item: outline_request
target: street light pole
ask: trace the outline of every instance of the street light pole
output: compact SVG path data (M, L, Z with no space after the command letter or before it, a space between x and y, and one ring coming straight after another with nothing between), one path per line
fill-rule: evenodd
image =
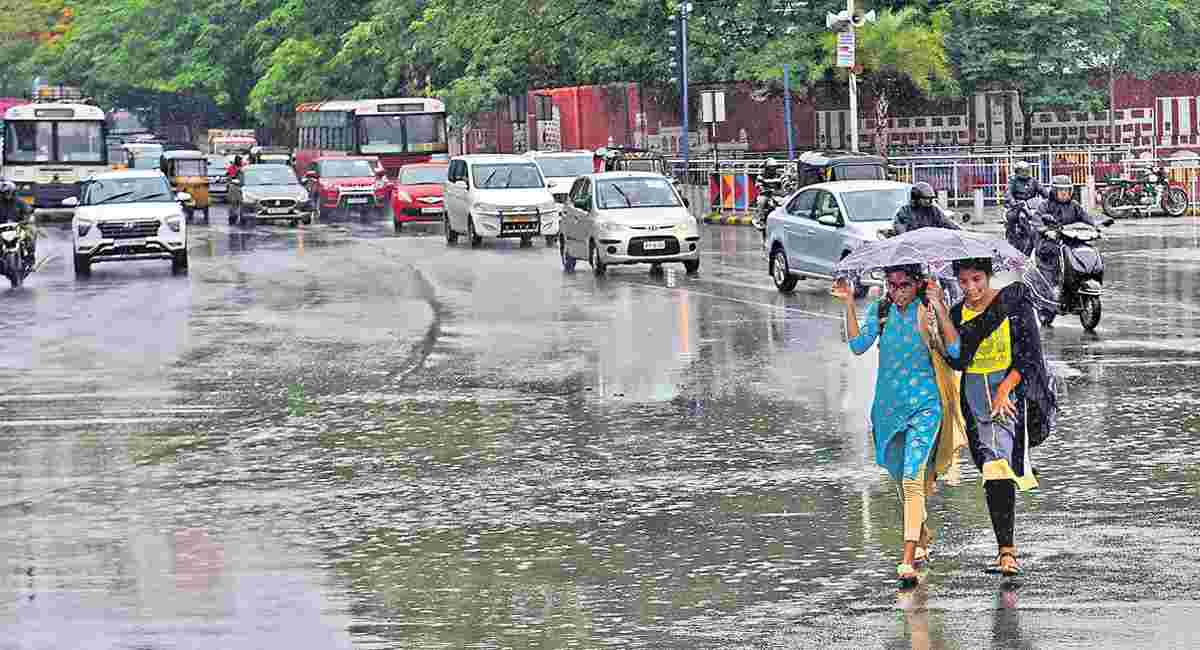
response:
M859 152L858 121L857 78L854 67L849 68L849 93L850 111L851 151L855 152ZM847 0L847 15L853 16L855 11L854 0ZM847 28L854 34L855 28L852 21Z
M671 17L677 24L675 28L670 31L672 42L669 49L672 53L671 67L678 70L678 78L672 78L672 83L678 80L680 84L681 106L681 127L682 131L681 152L684 162L685 175L689 156L689 125L688 54L687 19L694 6L691 2L684 2L679 6L678 14Z

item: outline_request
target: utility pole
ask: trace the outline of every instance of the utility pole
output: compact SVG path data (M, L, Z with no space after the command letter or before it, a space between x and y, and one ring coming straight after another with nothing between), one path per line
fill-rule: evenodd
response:
M855 0L847 0L847 9L837 14L827 13L826 23L828 28L838 34L837 47L837 67L848 67L849 86L851 150L858 153L858 115L857 78L855 60L856 37L855 28L876 20L876 15L873 10L865 14L857 13L855 9Z

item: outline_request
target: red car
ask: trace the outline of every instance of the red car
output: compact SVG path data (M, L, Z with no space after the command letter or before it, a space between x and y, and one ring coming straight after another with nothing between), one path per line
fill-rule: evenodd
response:
M388 194L388 182L383 170L376 159L370 157L329 156L316 158L304 173L304 182L314 200L318 221L331 213L356 211L362 214L374 211L381 211L386 205Z
M406 222L443 222L445 214L443 199L443 184L446 180L448 165L444 163L423 163L404 166L399 170L392 195L392 205L395 229L398 233Z

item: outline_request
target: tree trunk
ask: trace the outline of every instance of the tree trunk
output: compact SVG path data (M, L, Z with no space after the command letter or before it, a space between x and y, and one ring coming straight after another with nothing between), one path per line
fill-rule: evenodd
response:
M878 155L886 157L888 152L887 141L887 134L890 104L888 99L886 90L881 89L876 92L875 111L875 148Z

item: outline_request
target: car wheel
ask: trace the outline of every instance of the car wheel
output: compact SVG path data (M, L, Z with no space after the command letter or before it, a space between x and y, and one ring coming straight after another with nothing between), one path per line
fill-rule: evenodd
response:
M90 258L85 255L80 255L76 254L74 257L74 269L76 277L85 277L90 275L91 271L91 267Z
M782 247L776 246L772 252L770 260L770 272L775 285L780 292L790 292L794 290L798 280L790 274L786 254Z
M600 252L594 241L591 241L589 245L589 263L591 266L595 275L600 276L604 275L607 269L607 265L603 261L601 257Z
M184 251L173 254L172 265L172 272L176 274L183 274L187 273L188 267L188 255L186 250Z
M458 233L453 230L448 215L443 218L444 229L446 241L448 245L452 245L456 243L458 238Z
M532 247L533 241L533 237L522 237L520 241L520 247L525 248Z
M482 237L476 234L473 222L473 218L468 214L468 236L471 248L478 248L482 242Z
M403 223L397 219L393 219L394 231L398 234L402 232L403 228Z
M560 237L559 239L560 257L564 272L569 273L574 273L577 263L577 259L567 253L564 239Z
M699 271L700 265L700 260L688 260L683 263L685 270L688 274L695 274Z
M551 247L555 245L556 241L559 237L557 236L546 236L545 239L547 247Z

